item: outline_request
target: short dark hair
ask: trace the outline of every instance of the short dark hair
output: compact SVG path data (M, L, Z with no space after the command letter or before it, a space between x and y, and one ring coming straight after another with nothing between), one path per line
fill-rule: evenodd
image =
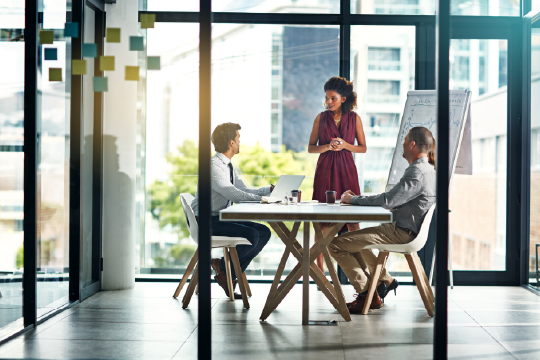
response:
M218 125L215 129L212 134L211 140L214 145L216 151L221 153L225 153L229 148L230 140L234 140L236 137L236 131L241 129L241 125L234 123L225 123Z
M434 139L432 134L430 130L424 127L415 127L409 130L408 136L410 141L415 141L417 147L424 153L430 153L433 149L434 143Z

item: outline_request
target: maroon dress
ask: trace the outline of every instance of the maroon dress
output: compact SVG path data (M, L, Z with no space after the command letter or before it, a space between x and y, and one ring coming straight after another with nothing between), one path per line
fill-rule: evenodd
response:
M322 203L326 203L326 191L329 190L337 191L336 200L340 198L343 193L348 190L352 190L355 194L360 195L360 190L357 169L354 162L353 154L349 150L335 151L330 151L320 154L315 173L313 193L313 200L317 200ZM339 129L336 125L331 111L325 111L320 114L319 127L319 137L318 145L325 145L330 143L332 139L338 137L350 144L354 144L356 136L356 112L351 112L343 114Z

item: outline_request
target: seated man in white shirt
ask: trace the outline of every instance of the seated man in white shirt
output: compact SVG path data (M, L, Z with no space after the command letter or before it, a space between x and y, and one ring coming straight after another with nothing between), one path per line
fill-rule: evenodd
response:
M252 245L237 245L237 250L241 268L243 272L269 241L271 234L270 229L265 225L249 221L237 222L219 220L219 211L232 205L233 202L261 200L261 196L269 196L274 186L269 186L256 189L251 189L246 186L236 173L231 162L232 157L240 152L240 125L233 123L225 123L216 127L212 135L212 139L216 152L211 161L212 171L212 235L217 236L242 237L247 239ZM229 297L226 279L224 258L220 259L212 259L211 264L216 274L215 279ZM198 190L191 205L196 216L198 216L198 201L199 195ZM236 277L241 275L235 273L231 262L231 271L234 287L236 287ZM241 299L241 294L234 293L235 299Z

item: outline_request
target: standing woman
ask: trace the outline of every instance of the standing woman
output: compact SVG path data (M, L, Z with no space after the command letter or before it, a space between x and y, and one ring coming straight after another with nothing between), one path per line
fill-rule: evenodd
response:
M353 83L341 77L332 77L324 84L326 110L318 115L315 120L309 141L308 153L320 153L316 169L314 183L313 200L317 200L322 203L326 203L326 190L336 191L338 196L349 189L360 196L360 190L357 171L352 153L365 153L367 149L361 118L353 110L357 105L357 96L353 89ZM359 223L347 224L349 231L359 230ZM317 259L317 266L324 271L322 253Z

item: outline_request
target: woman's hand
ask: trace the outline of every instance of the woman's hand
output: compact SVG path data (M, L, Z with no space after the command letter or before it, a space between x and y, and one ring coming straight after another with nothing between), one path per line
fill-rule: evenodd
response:
M344 139L338 138L334 138L330 144L333 151L341 151L349 144L343 140Z

